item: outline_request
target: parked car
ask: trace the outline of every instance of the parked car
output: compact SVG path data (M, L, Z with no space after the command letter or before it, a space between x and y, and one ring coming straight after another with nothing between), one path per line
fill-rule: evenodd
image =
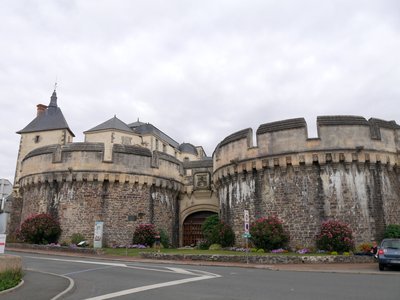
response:
M385 267L396 266L400 266L400 239L383 239L379 247L378 253L379 271L383 271Z

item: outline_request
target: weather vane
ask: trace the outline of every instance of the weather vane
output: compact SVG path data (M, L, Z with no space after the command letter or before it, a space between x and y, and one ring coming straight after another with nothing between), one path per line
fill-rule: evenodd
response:
M57 85L57 75L56 78L54 86L54 91L56 91Z

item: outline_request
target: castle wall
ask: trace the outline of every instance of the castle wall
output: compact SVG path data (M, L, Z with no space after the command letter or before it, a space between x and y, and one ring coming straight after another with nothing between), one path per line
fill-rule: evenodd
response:
M179 225L177 197L181 187L181 166L175 158L162 153L152 153L147 149L134 146L114 145L112 155L112 164L104 160L104 144L84 143L77 143L64 146L53 145L37 149L26 155L23 162L23 172L20 180L19 197L14 208L16 212L14 216L12 232L31 214L45 212L50 213L59 219L63 231L60 241L68 241L73 233L83 233L89 242L93 242L93 233L95 221L104 221L104 243L110 245L131 243L134 230L140 223L152 223L168 232L172 242L178 243L177 223Z
M69 131L65 129L61 130L56 130L46 131L27 133L22 134L20 140L20 144L17 162L15 181L16 184L21 176L22 168L21 163L23 158L30 152L35 149L45 146L56 144L63 145L72 142L73 137Z
M358 243L382 237L385 226L393 223L400 224L400 187L398 163L398 141L399 127L396 123L372 119L368 121L362 117L318 117L319 138L307 140L307 129L304 119L294 119L260 125L257 131L257 148L250 143L251 129L247 129L229 136L220 143L214 153L214 179L221 209L221 216L233 226L238 241L242 241L243 227L243 209L250 210L251 221L267 215L277 215L283 220L291 235L291 246L311 246L314 242L322 221L333 218L349 223L354 232L355 238Z
M131 244L134 230L140 223L153 223L158 228L163 228L173 237L172 233L176 221L175 217L176 193L170 192L160 188L156 189L150 186L131 183L106 182L57 182L34 185L23 188L24 205L22 211L22 220L35 213L50 213L59 219L62 230L61 242L68 242L74 233L82 233L89 242L93 243L95 221L104 221L104 226L103 244L107 245Z

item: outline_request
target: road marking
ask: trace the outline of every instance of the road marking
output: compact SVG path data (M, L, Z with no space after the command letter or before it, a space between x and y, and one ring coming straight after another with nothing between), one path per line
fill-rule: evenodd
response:
M177 285L198 281L217 278L222 276L215 274L212 277L211 275L205 276L195 277L184 279L172 281L161 283L145 286L130 289L124 290L117 292L106 294L95 297L89 298L84 299L87 300L103 300L127 295L154 289Z
M197 275L187 270L180 268L167 267L167 269L171 270L176 273L180 274L195 275Z
M26 256L29 258L45 260L58 261L69 262L73 262L89 264L93 264L104 265L122 267L127 267L127 265L126 264L116 263L98 262L96 261L90 261L74 260L66 259L52 258L36 257L30 256Z
M105 266L107 267L94 268L83 270L73 272L62 274L63 276L67 276L81 273L94 271L99 270L109 269L115 267L113 266Z
M54 276L61 277L67 279L69 282L69 286L63 291L58 294L52 298L51 299L51 300L55 300L59 299L68 293L74 288L75 284L74 280L71 278L67 276L57 274L49 272L41 271L33 269L27 268L28 271L38 272L39 273L48 274Z
M167 273L174 273L199 276L199 275L188 270L186 270L179 268L174 268L158 269L146 267L143 267L128 265L120 263L113 263L97 261L92 261L74 260L70 259L52 258L43 257L27 256L29 258L37 259L42 260L46 260L66 262L73 262L77 263L90 264L103 265L113 267L119 267L135 269L139 270L152 271ZM212 276L215 274L209 273L208 272L196 271L207 275L211 275ZM85 270L75 272L77 273L82 272L87 272L91 270L97 270L95 269L89 269ZM69 275L70 274L76 273L74 272L70 273L66 273Z

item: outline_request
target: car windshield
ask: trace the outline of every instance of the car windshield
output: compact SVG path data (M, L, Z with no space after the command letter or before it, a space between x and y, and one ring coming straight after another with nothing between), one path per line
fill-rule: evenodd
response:
M385 241L382 246L383 248L400 249L400 240L398 241Z

